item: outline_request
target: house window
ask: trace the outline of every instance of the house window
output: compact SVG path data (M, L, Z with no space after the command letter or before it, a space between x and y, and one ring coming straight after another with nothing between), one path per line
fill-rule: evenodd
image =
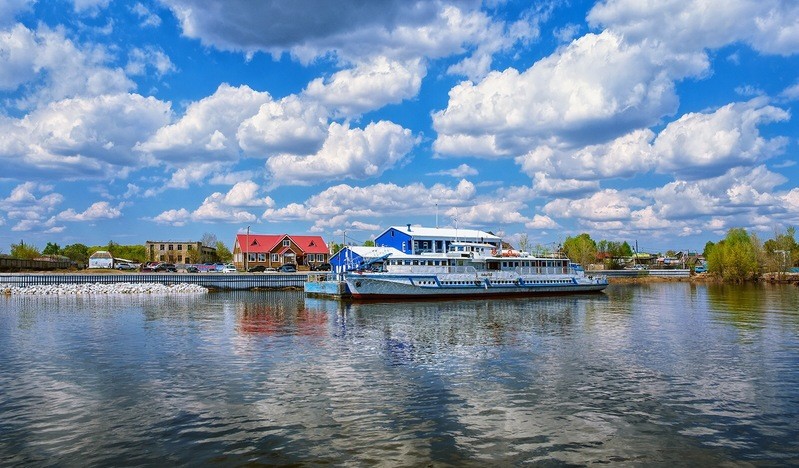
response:
M171 244L169 245L168 246L168 250L171 251L172 251L174 246Z
M279 261L279 257L277 253L273 253L272 255L271 253L271 262L275 263Z
M317 261L320 262L324 262L325 260L325 255L323 254L317 254Z
M159 259L160 261L164 261L165 259L165 255L160 255Z
M165 250L165 246L164 244L160 244L159 246L161 251Z
M178 245L177 246L177 250L180 251L181 251L183 246L180 244Z
M282 243L283 247L290 247L290 240L287 239L282 241L284 242Z
M248 261L251 262L256 261L257 255L256 253L248 253Z
M178 255L177 258L178 262L181 262L182 260L182 255Z
M191 245L187 245L187 249L188 251L192 251L193 250L193 246Z
M266 262L266 257L268 256L264 253L259 253L257 256L258 260L256 261L261 262Z

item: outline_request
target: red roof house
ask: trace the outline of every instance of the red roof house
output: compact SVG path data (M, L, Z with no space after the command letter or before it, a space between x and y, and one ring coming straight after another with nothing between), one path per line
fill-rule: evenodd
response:
M233 249L234 263L237 269L244 270L260 265L269 268L276 268L283 264L290 263L296 264L301 269L328 262L329 249L321 236L296 235L282 234L277 235L245 234L237 234Z

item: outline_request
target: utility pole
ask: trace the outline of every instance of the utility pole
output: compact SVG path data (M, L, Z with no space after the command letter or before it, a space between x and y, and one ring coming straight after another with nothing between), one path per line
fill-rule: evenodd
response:
M250 226L247 226L247 233L246 237L247 251L244 255L244 272L248 271L248 266L249 246L250 246L249 239Z

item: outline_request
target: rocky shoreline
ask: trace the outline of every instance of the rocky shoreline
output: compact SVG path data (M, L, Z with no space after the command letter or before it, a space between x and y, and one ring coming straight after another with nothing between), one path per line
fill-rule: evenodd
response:
M208 292L207 288L198 285L182 283L167 285L156 283L112 283L108 284L96 283L85 283L81 284L66 284L23 286L17 286L0 284L0 294L9 295L96 295L119 294L162 294L166 295L177 294L203 294Z

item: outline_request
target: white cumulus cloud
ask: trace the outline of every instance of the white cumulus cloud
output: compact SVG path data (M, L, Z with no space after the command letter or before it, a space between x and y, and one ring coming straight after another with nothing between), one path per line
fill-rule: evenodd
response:
M347 124L330 123L327 139L316 154L306 155L283 154L269 158L266 164L273 185L310 185L322 181L346 178L363 179L379 176L388 169L398 166L405 161L417 140L410 131L390 122L382 121L370 123L363 129L351 129Z
M120 208L113 206L107 202L103 201L94 203L83 212L79 213L72 209L71 208L60 213L55 218L60 221L77 222L95 221L101 219L113 219L118 218L122 215Z
M784 110L768 105L761 99L755 99L750 102L729 104L711 113L690 113L671 123L658 135L653 147L660 172L673 172L682 177L697 178L720 175L729 168L740 165L755 165L781 152L787 143L787 139L780 137L766 139L759 134L758 126L766 123L783 121L789 119L789 114Z
M41 24L34 32L20 23L10 29L0 31L0 90L12 91L24 86L28 92L14 104L20 108L30 108L60 99L124 93L133 89L135 85L120 68L113 68L108 65L112 58L108 52L100 46L90 44L86 45L76 44L65 36L65 32L60 29L51 29Z
M523 72L510 68L500 72L493 72L478 83L464 82L450 90L448 108L433 114L434 127L438 134L434 147L440 154L474 154L470 139L492 138L492 152L482 156L489 157L523 154L547 139L555 138L563 141L588 143L607 140L608 136L619 135L657 123L660 118L675 113L678 102L673 80L703 72L708 66L703 54L665 55L656 44L627 44L620 35L605 31L599 34L586 34Z
M310 82L302 94L320 103L329 108L334 109L336 114L343 116L355 116L364 112L380 108L387 104L397 103L415 96L427 71L419 59L403 62L393 61L381 56L353 68L337 72L328 79L318 78Z
M261 105L271 101L271 96L265 92L258 92L245 85L234 87L227 84L221 84L214 94L190 104L184 115L177 122L160 128L155 135L138 145L136 149L143 152L152 154L159 159L172 164L181 164L192 161L200 161L204 162L234 160L239 156L239 146L236 136L240 124L257 113Z
M303 100L296 96L292 95L277 101L270 101L262 104L254 115L244 120L239 127L236 134L240 145L247 156L265 158L278 153L305 154L316 151L320 148L326 137L328 124L327 119L328 113L327 109L315 102Z
M170 112L169 105L151 97L146 98L135 94L118 94L84 98L75 98L54 102L19 119L0 117L0 161L9 172L21 177L37 177L54 176L65 179L90 178L113 178L124 174L127 170L148 165L153 163L132 151L141 137L149 135L169 120Z
M588 15L588 21L592 26L609 28L622 34L632 41L662 41L675 50L715 48L737 41L746 42L756 50L766 53L787 55L799 52L799 6L796 2L777 0L667 0L652 2L643 2L636 0L607 0L597 4Z

